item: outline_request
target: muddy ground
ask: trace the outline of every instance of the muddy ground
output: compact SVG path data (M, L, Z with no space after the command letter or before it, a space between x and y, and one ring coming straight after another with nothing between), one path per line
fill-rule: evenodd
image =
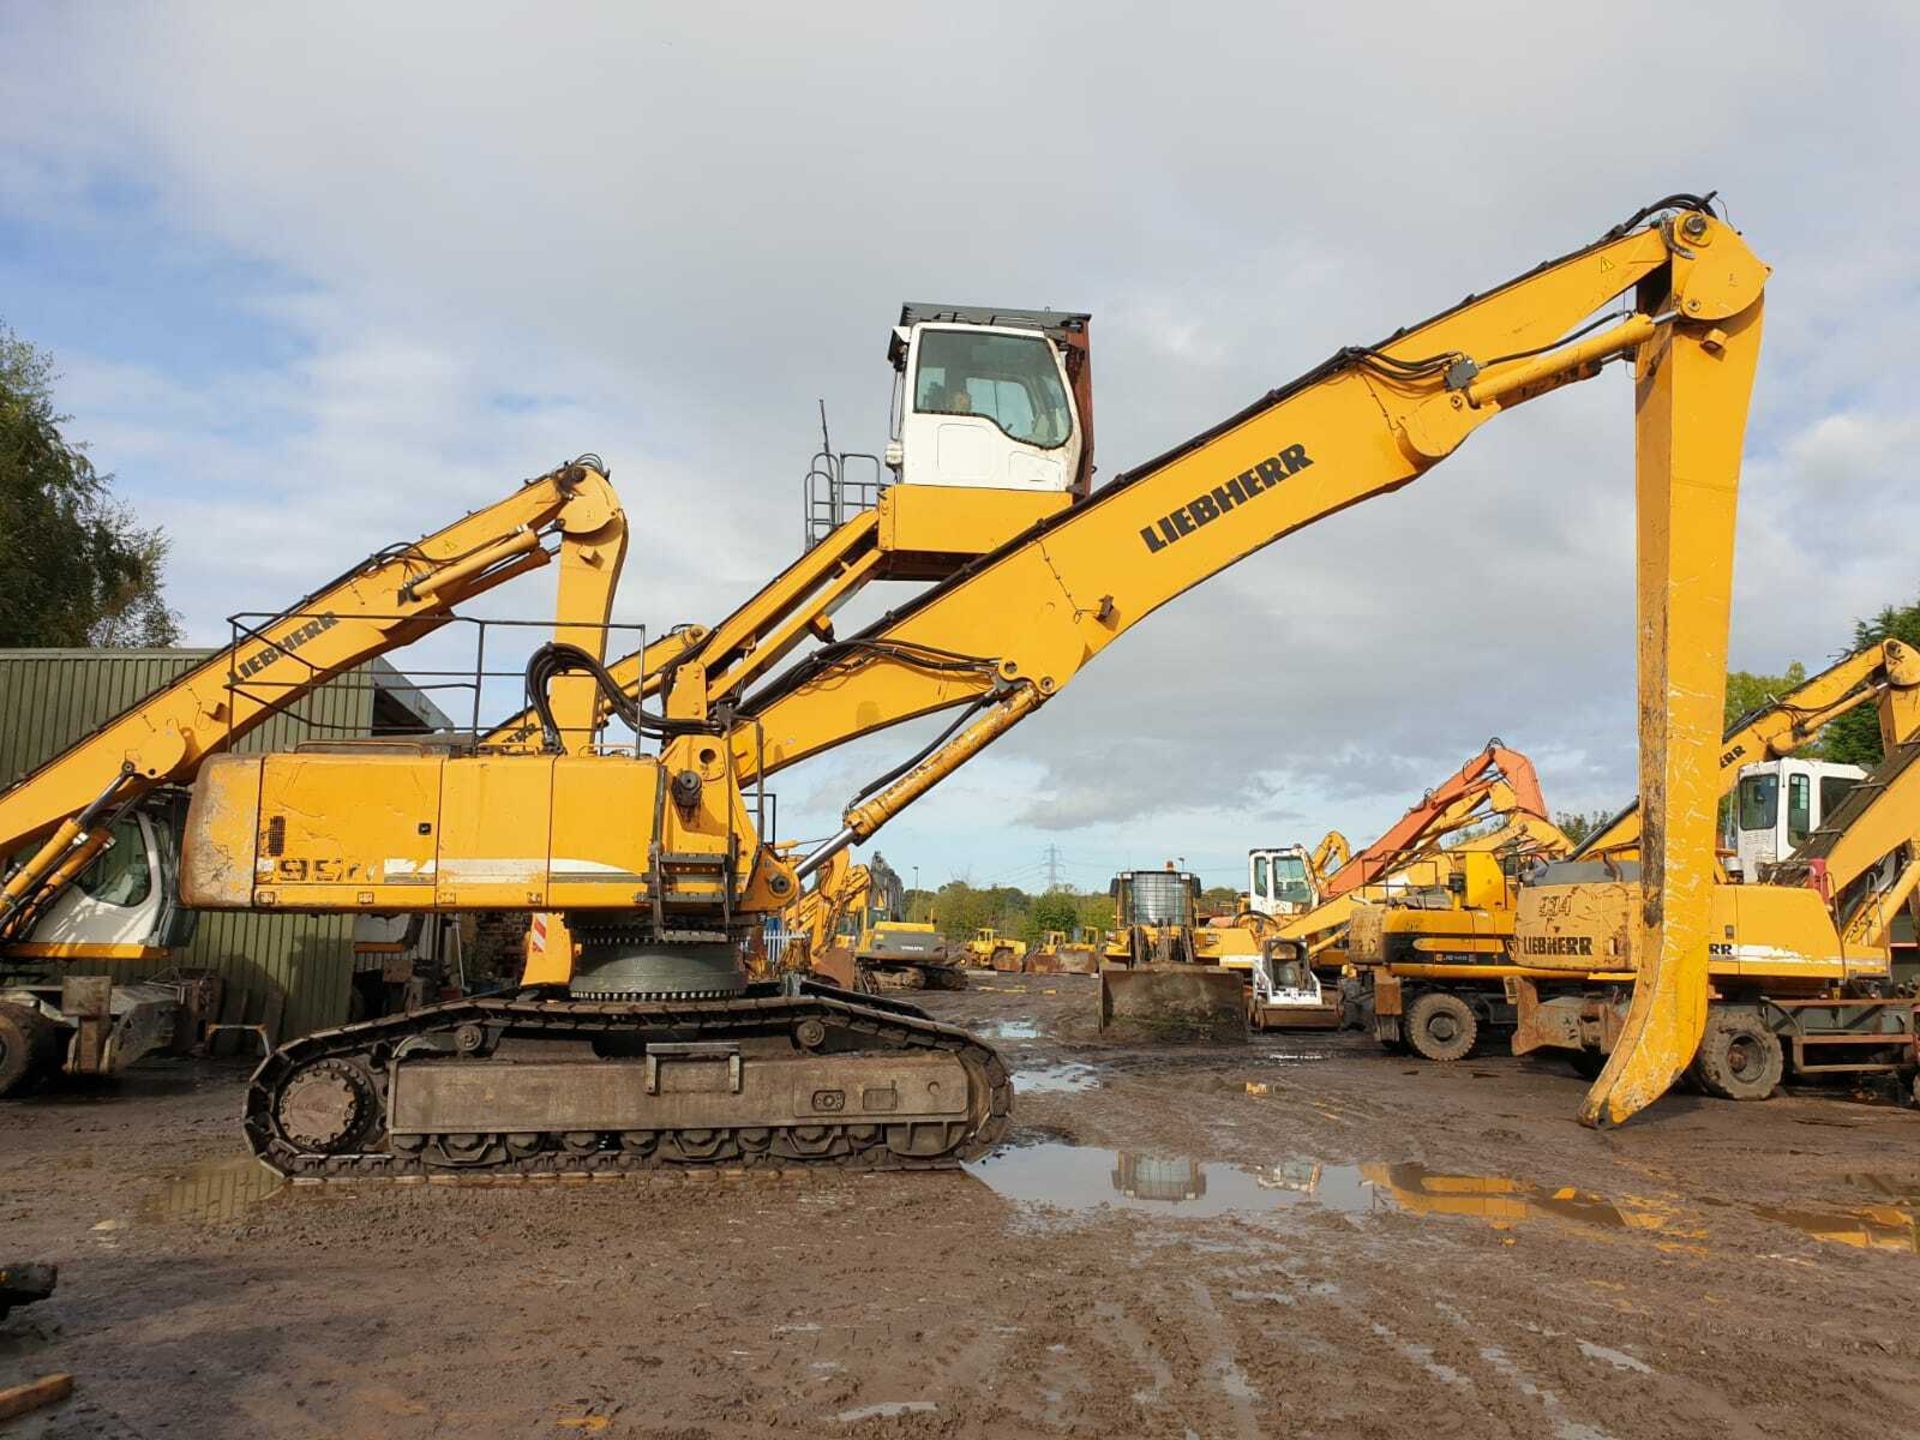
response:
M1911 1197L1920 1194L1920 1113L1802 1094L1751 1107L1676 1095L1626 1131L1595 1135L1572 1120L1582 1084L1556 1065L1490 1057L1442 1070L1384 1056L1360 1036L1266 1037L1245 1048L1155 1053L1100 1045L1085 1033L1092 979L984 976L970 992L924 997L939 1016L995 1033L1022 1081L1012 1148L968 1173L795 1181L610 1182L487 1189L377 1186L278 1189L237 1154L238 1071L183 1063L147 1067L116 1086L0 1105L0 1253L60 1264L59 1293L0 1324L0 1385L57 1369L76 1373L75 1399L15 1425L24 1436L1170 1436L1543 1436L1566 1440L1689 1435L1895 1436L1920 1433L1920 1267Z

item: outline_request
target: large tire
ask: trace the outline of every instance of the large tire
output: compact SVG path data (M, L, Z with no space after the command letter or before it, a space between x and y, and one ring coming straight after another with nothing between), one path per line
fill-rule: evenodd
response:
M10 1003L0 1003L0 1098L22 1092L46 1069L56 1050L54 1027L38 1012L28 1007Z
M1777 1089L1784 1072L1784 1054L1778 1037L1764 1023L1756 1011L1738 1007L1722 1007L1711 1010L1693 1069L1700 1083L1712 1095L1738 1101L1766 1100Z
M1420 1056L1432 1062L1449 1063L1463 1059L1471 1054L1478 1040L1478 1018L1470 1005L1459 997L1446 992L1430 991L1418 996L1407 1009L1403 1024L1406 1042Z

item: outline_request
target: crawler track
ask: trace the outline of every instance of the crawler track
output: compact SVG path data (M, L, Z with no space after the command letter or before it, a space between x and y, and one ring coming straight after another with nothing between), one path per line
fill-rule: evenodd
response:
M265 1060L250 1080L244 1110L244 1130L254 1155L285 1176L383 1178L451 1173L539 1175L762 1166L843 1170L939 1169L985 1154L1005 1132L1013 1099L1007 1071L994 1049L904 1003L811 984L783 992L759 986L741 998L683 1000L476 999L315 1033L284 1045ZM440 1105L520 1108L497 1128L436 1132L418 1119L429 1091ZM963 1099L945 1096L943 1113L928 1116L900 1099L939 1090L956 1064L965 1079ZM702 1074L723 1077L730 1061L733 1086L661 1082L653 1067L714 1065ZM768 1092L826 1109L837 1099L847 1112L795 1115L790 1104L767 1106ZM708 1124L676 1125L668 1108L691 1095ZM528 1129L528 1106L553 1105L557 1122ZM601 1093L626 1119L598 1124ZM396 1127L396 1104L416 1118ZM890 1100L902 1114L880 1113Z

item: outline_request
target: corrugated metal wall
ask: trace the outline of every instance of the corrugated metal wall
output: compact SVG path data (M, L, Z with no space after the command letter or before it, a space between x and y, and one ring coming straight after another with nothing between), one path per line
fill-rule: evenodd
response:
M107 721L213 653L205 650L0 650L0 789ZM352 918L244 913L202 913L190 952L172 963L218 971L231 992L249 992L248 1020L264 1014L266 997L277 992L284 999L278 1039L345 1022L353 967ZM287 749L304 740L369 734L374 697L364 669L322 687L244 738L235 748L247 752ZM132 980L163 966L116 965L115 976Z

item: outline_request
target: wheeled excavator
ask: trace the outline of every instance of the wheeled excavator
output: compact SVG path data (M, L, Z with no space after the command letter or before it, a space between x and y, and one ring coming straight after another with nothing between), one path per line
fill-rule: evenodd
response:
M1621 968L1608 957L1631 953L1627 898L1640 857L1640 812L1636 801L1607 822L1563 858L1523 871L1467 864L1461 905L1449 910L1419 910L1391 903L1365 908L1350 924L1347 954L1361 985L1360 1017L1383 1043L1441 1062L1464 1058L1490 1039L1513 1036L1522 1003L1535 1004L1539 985L1565 984L1567 964L1585 958L1595 978ZM1920 732L1920 657L1896 639L1865 647L1727 727L1719 750L1718 793L1723 796L1759 775L1770 777L1839 715L1873 703L1888 755ZM1771 970L1758 950L1743 964L1747 978L1772 985L1781 996L1810 994L1803 951L1784 945L1767 952L1780 963ZM1805 798L1808 833L1829 819L1816 786ZM1577 1062L1596 1070L1604 1032L1595 1028L1592 1048L1573 1046ZM1722 875L1713 892L1715 915L1740 902ZM1838 943L1816 924L1794 943ZM1816 995L1835 977L1823 971L1810 981ZM1523 1051L1552 1043L1514 1042ZM1881 973L1885 973L1884 935L1880 936ZM1729 919L1717 921L1724 939ZM1557 949L1549 966L1537 963ZM1584 923L1567 927L1575 913Z
M1708 1014L1690 1073L1709 1094L1735 1100L1767 1099L1788 1072L1813 1079L1897 1076L1920 1103L1920 999L1892 990L1893 922L1920 895L1920 692L1912 650L1891 641L1842 662L1808 688L1847 681L1847 706L1876 698L1885 759L1851 788L1791 855L1743 879L1721 878L1709 890ZM1555 867L1521 890L1514 953L1518 972L1504 984L1515 1010L1514 1053L1556 1049L1590 1072L1622 1041L1619 1016L1642 959L1631 918L1644 892L1647 843L1637 859ZM1786 735L1801 733L1764 714L1746 727L1763 753L1787 750ZM1722 790L1755 767L1730 762L1722 770ZM1827 701L1801 693L1797 709L1817 712Z
M1657 1098L1693 1055L1705 1010L1705 876L1712 864L1712 806L1699 803L1718 728L1738 465L1768 270L1703 199L1685 195L1641 211L1594 242L1373 346L1350 348L1171 451L1021 529L850 637L815 622L875 569L968 528L978 483L1052 484L1073 471L1056 454L1084 426L1056 348L895 335L900 401L890 489L828 552L824 542L667 670L647 711L594 662L552 647L529 664L532 708L555 678L587 675L646 744L634 754L549 743L533 755L374 757L352 767L318 756L216 756L196 781L183 858L183 896L200 907L333 910L497 909L563 912L577 948L530 966L521 996L455 1003L295 1039L265 1061L249 1086L244 1125L256 1154L291 1175L399 1175L442 1168L555 1174L722 1162L914 1168L949 1165L987 1150L1005 1129L1012 1085L991 1048L912 1009L805 981L750 986L739 962L741 941L816 871L1038 709L1109 643L1165 602L1293 530L1418 478L1493 416L1630 358L1637 413L1642 791L1650 796L1645 953L1627 1037L1589 1097L1585 1119L1615 1123ZM793 864L764 838L755 796L777 771L864 734L944 711L944 730L853 798L838 833ZM821 643L776 669L809 636Z
M555 638L597 655L601 651L626 538L626 519L594 456L521 484L501 500L419 540L384 548L275 617L243 626L243 636L0 791L0 857L9 857L0 886L0 1096L61 1068L76 1074L111 1074L146 1054L192 1040L200 1020L218 1018L202 977L117 983L110 965L164 961L191 938L194 915L177 902L177 833L186 808L184 790L204 763L327 681L444 626L467 601L558 560ZM579 727L596 692L571 678L552 702L562 722ZM662 665L678 642L648 647L635 664Z

